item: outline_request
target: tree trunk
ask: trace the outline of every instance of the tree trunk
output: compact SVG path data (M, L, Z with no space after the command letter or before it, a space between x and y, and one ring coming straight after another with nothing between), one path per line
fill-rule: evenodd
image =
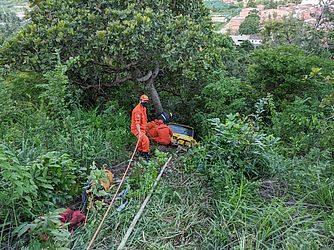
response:
M154 79L153 77L149 80L148 84L152 101L155 108L156 115L157 114L164 111L161 103L159 95L154 85Z
M140 77L136 76L137 81L142 82L146 82L150 92L151 99L155 108L156 115L157 114L164 111L161 103L159 95L154 85L154 82L159 73L160 70L159 65L157 62L154 71L155 72L150 71L145 75ZM140 72L136 74L141 76Z

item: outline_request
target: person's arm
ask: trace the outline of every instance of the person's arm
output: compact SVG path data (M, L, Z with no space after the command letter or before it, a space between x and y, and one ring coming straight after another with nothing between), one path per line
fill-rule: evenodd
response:
M147 125L147 132L154 129L155 128L155 124L152 120L151 122L148 122Z
M140 123L139 125L137 122L136 126L138 133L139 137L141 137Z
M139 137L141 137L141 131L140 127L141 119L141 115L139 112L134 114L135 115L135 119L136 127L138 134Z

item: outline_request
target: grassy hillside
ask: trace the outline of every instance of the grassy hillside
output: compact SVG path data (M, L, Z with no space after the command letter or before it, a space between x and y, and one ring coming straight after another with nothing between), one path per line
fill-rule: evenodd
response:
M25 6L26 5L28 1L20 0L0 0L0 10L6 12L16 12L21 10L23 6Z
M207 8L210 9L212 15L220 15L224 16L229 19L232 17L236 16L240 13L242 5L235 5L227 4L222 1L218 0L204 0L204 3Z
M50 0L38 2L32 20L18 31L20 26L9 25L13 30L2 29L4 35L0 54L0 249L86 249L116 192L118 185L137 143L137 139L130 130L132 109L137 105L142 94L160 98L164 110L173 113L172 121L193 127L198 144L191 148L179 146L163 146L150 142L151 159L145 159L137 152L115 202L91 249L116 249L139 208L149 193L161 168L169 157L174 156L127 243L128 249L334 249L334 75L333 48L326 45L334 43L334 34L312 29L310 33L290 32L305 27L287 20L281 25L270 26L262 47L254 48L250 45L236 47L230 37L214 32L205 8L199 1L178 1L178 6L172 1L157 0L151 1L83 1ZM67 218L63 224L59 216L68 208L77 210L79 223ZM147 106L148 120L155 120L158 99ZM7 10L11 10L12 2L7 1Z

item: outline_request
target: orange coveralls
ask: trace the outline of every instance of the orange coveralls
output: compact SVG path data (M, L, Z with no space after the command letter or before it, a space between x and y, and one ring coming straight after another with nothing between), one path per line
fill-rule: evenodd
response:
M167 125L163 124L162 120L156 120L149 123L148 124L148 132L149 136L153 139L153 141L159 144L166 145L170 144L172 135L173 135L172 131Z
M159 123L159 121L163 122L161 120L157 120L156 118L156 120L149 122L148 121L147 131L148 135L150 138L154 138L158 136L157 127Z
M140 104L139 104L133 109L132 113L131 122L131 132L140 140L138 146L138 151L148 153L149 151L149 140L146 134L147 126L147 119L146 108ZM136 126L139 123L142 136L139 139L139 135Z

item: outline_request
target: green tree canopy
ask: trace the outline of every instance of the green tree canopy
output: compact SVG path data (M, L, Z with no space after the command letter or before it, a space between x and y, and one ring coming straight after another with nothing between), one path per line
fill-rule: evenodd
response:
M326 32L315 28L307 24L302 21L291 17L280 20L273 20L266 22L264 27L261 32L261 36L263 39L263 43L268 46L289 44L298 46L302 48L309 53L319 54L320 53L327 53L327 54L333 50L330 45L333 43L333 39L330 34L332 32Z
M186 1L164 0L138 1L109 1L101 0L93 1L42 0L33 2L30 14L31 23L18 33L15 38L5 44L1 50L1 64L9 67L27 70L42 71L54 68L58 52L62 63L75 56L77 61L68 72L71 81L84 89L102 92L130 81L136 81L149 88L157 111L162 109L158 94L153 83L160 72L171 74L177 77L184 77L195 80L199 70L208 70L216 59L217 53L212 53L215 49L212 43L213 34L207 11L200 0Z
M322 86L316 84L313 80L305 81L305 76L309 74L312 70L312 68L322 68L324 74L330 73L334 66L333 62L317 56L312 56L307 54L300 48L293 46L278 46L276 47L259 49L254 51L251 56L251 64L248 71L248 77L250 82L263 93L272 93L276 98L285 99L294 98L295 95L305 96L309 96L313 93L319 95Z
M252 0L250 0L247 2L247 6L245 7L250 8L256 8L256 2Z
M260 18L258 14L253 12L245 18L245 19L241 24L239 29L239 33L243 35L256 34L259 32L260 26Z
M0 10L0 45L18 29L21 25L22 24L20 19L17 17L15 12L11 11L5 11L5 9L1 9L3 10Z

